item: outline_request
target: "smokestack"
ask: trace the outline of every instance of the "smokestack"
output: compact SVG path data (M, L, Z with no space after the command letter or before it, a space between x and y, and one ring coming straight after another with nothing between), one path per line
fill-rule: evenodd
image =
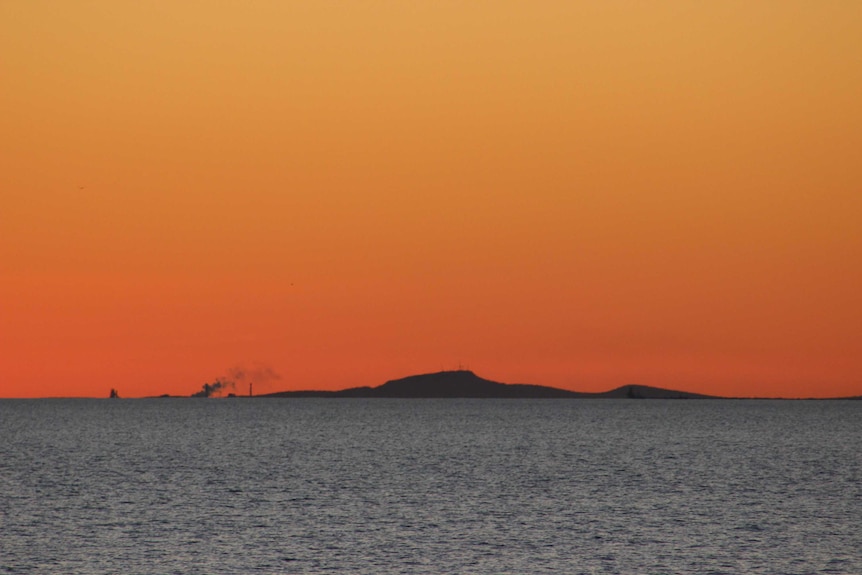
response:
M249 382L249 397L253 397L252 386L252 382Z

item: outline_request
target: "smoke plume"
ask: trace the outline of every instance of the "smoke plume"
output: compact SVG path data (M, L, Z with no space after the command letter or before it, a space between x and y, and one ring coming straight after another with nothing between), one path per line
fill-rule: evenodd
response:
M271 367L259 364L250 366L238 366L230 369L228 372L229 377L237 384L246 384L251 383L265 385L272 381L280 379L280 375L274 371Z
M261 364L253 365L239 365L228 370L226 376L217 379L211 383L204 383L200 391L194 393L191 397L204 397L219 396L227 390L238 390L241 394L245 394L245 389L248 388L248 394L252 395L252 385L264 386L273 381L281 378L271 367Z
M227 388L235 389L235 382L227 379L217 379L212 383L204 383L200 391L193 393L191 397L209 397L215 395L220 395Z

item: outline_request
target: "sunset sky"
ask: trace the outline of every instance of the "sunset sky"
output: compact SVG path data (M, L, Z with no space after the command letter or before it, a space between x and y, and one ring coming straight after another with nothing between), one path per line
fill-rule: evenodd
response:
M595 2L558 1L148 2L26 0L0 2L0 397L105 396L115 387L123 397L190 393L236 368L279 373L254 384L257 392L377 385L404 375L465 367L488 379L597 391L632 383L735 396L831 396L862 395L862 2L832 0Z

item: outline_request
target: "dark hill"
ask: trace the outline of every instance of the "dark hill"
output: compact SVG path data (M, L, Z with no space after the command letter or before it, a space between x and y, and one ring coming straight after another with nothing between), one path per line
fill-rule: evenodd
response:
M560 389L535 385L499 383L482 378L470 371L458 370L411 376L390 381L372 390L374 397L395 397L408 398L412 397L431 398L455 397L492 398L536 398L577 397L583 394Z
M604 393L585 393L538 385L522 384L504 384L482 378L468 370L457 370L411 376L389 381L377 387L359 387L336 391L301 391L272 393L261 397L353 397L376 398L621 398L646 399L709 398L710 396L637 385L624 386Z
M714 396L666 389L640 385L627 385L605 392L593 394L588 394L593 397L614 398L641 399L704 399L717 398Z

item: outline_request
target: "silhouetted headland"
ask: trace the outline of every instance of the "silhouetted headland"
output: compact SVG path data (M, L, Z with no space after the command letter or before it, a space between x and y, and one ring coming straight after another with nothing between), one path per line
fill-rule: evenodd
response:
M527 384L508 384L496 382L482 378L467 370L456 370L410 376L390 381L376 387L358 387L335 391L286 391L260 395L256 397L347 397L370 398L582 398L657 399L704 399L717 397L706 395L638 385L627 385L606 392L596 393L577 392L546 386Z

